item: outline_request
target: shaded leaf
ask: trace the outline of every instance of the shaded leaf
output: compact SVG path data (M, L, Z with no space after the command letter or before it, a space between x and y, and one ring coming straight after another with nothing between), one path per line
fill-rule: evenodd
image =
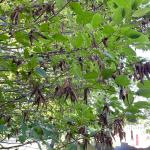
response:
M24 45L25 46L29 46L30 45L29 42L29 38L27 33L23 31L19 32L20 31L16 32L15 33L15 38L17 41L18 42Z
M67 41L67 37L62 35L62 34L57 33L59 34L54 34L52 37L53 39L59 42L63 42Z
M134 106L139 109L150 109L150 102L146 101L137 101L139 102L134 102Z
M148 98L150 97L150 88L140 88L137 92L138 95L141 96Z
M38 67L34 70L42 77L46 77L46 73L45 70L42 69Z
M133 13L133 17L141 17L147 14L148 13L150 13L150 7L145 7L147 8L142 8L138 10L137 10Z

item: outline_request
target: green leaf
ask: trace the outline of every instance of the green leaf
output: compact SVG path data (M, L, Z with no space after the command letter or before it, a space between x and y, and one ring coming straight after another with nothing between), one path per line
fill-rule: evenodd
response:
M18 32L20 31L16 32L15 33L15 37L16 41L20 43L25 46L29 46L30 45L29 42L29 38L27 33L23 31Z
M126 112L130 112L132 114L136 114L140 112L140 110L136 107L132 105L133 106L127 107Z
M150 109L150 102L146 101L137 101L139 102L135 102L134 105L136 108L141 109Z
M71 10L73 11L77 14L81 14L83 12L83 8L82 10L80 3L76 2L71 2L70 5Z
M5 34L0 34L0 41L4 41L8 39L8 36Z
M137 10L138 7L142 1L140 0L135 0L131 2L131 7L133 10Z
M137 84L138 88L150 88L150 80L144 80L143 83L140 82Z
M49 31L49 27L48 23L45 23L41 24L39 28L41 32L48 32Z
M144 80L142 85L142 83L138 83L138 85L137 85L139 89L137 92L138 95L148 98L150 97L150 81L149 80L145 80Z
M43 133L43 129L39 126L35 126L33 129L33 134L34 138L41 139L42 139Z
M142 8L138 10L137 10L133 13L133 17L141 17L149 13L150 13L150 7L145 7L147 8Z
M129 112L128 111L125 115L127 119L127 121L134 123L137 123L138 119L137 116Z
M118 9L114 10L113 17L112 15L113 22L117 24L121 23L123 19L122 12L122 8L116 8Z
M0 133L2 133L6 131L7 130L6 126L0 124Z
M132 29L128 27L123 28L121 29L121 33L129 38L134 39L135 39L139 38L142 34L139 32Z
M114 0L115 3L120 7L128 7L130 3L130 0L129 1L129 2L124 1L126 0Z
M28 63L29 70L30 68L31 70L37 66L38 65L38 61L36 57L32 57Z
M85 80L86 79L97 79L98 75L98 73L96 72L90 72L84 75Z
M105 69L103 70L102 71L102 75L104 79L107 79L111 77L113 72L115 71L111 69Z
M79 77L82 77L81 66L75 63L72 64L71 72L75 75Z
M2 117L0 120L0 125L4 125L5 123L4 119Z
M127 56L125 57L129 57L130 61L133 57L134 56L136 56L136 53L132 48L128 47L123 47L122 50L122 55Z
M83 40L82 34L78 33L75 39L75 44L76 48L80 48L82 46L84 41Z
M42 69L38 67L34 70L42 77L46 77L46 73L45 70Z
M56 5L59 9L63 7L64 5L64 0L55 0L56 4Z
M85 11L81 13L82 14L77 15L76 21L79 25L80 24L84 25L90 23L92 19L93 15L91 12Z
M72 143L68 145L67 146L66 150L77 150L77 143Z
M106 25L105 27L104 25L103 32L104 34L108 35L112 35L114 32L114 28L110 25Z
M120 75L116 77L115 81L118 85L123 86L127 86L131 83L130 82L127 76L125 75Z
M20 135L19 138L19 142L24 143L26 141L26 137L24 135Z
M127 34L128 37L132 39L135 39L140 37L141 35L142 34L138 32L133 30L130 30Z
M98 13L96 13L93 17L91 23L93 27L93 28L97 28L103 20L102 16Z
M27 58L29 57L29 52L26 48L24 51L24 57Z
M67 37L62 35L63 34L56 33L58 34L54 34L52 37L53 39L59 42L63 42L67 41Z
M137 91L137 95L142 96L148 98L150 97L150 88L141 88Z

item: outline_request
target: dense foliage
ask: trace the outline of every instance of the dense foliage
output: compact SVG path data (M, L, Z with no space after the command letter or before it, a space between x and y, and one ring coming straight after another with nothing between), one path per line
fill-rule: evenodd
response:
M145 118L143 109L150 109L150 102L138 100L138 102L134 100L137 95L150 98L150 83L149 79L150 69L150 63L145 60L136 57L136 49L141 49L146 50L150 49L150 30L149 26L150 20L150 13L149 0L56 0L1 0L0 3L0 99L0 137L1 141L10 137L14 137L22 143L38 142L47 145L47 149L76 149L77 143L79 149L86 149L91 142L95 141L96 145L103 144L112 147L112 140L114 136L118 134L121 140L124 138L123 124L127 121L134 122L139 118ZM51 144L47 144L49 139Z

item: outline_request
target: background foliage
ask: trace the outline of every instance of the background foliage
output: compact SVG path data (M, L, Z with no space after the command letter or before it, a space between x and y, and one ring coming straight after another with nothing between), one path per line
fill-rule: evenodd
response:
M134 122L139 118L145 118L143 110L150 108L150 101L134 101L137 95L150 98L150 83L149 79L150 67L150 63L137 57L135 51L139 48L145 50L150 50L150 27L149 29L150 13L149 0L111 0L57 0L53 1L49 0L1 0L0 3L0 97L0 138L3 140L11 137L15 137L22 143L38 142L40 141L47 146L47 149L76 149L77 144L82 149L86 149L89 145L94 140L97 146L100 143L112 147L112 138L118 133L121 140L125 136L122 125L127 121Z

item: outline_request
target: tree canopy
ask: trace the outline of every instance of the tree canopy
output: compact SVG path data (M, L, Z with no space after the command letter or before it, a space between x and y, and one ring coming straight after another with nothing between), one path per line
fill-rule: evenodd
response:
M148 98L150 97L150 62L136 56L136 49L150 50L150 7L149 0L51 0L0 0L0 100L0 137L1 141L10 137L14 137L22 143L38 142L40 141L47 146L47 149L76 149L77 142L80 149L86 149L90 143L94 140L96 144L101 143L112 148L112 139L117 133L122 141L125 135L123 130L123 126L126 121L134 122L140 118L145 119L144 110L150 109L150 101L143 101L138 97L138 101L134 101L136 96L141 96ZM51 139L51 145L47 142Z

